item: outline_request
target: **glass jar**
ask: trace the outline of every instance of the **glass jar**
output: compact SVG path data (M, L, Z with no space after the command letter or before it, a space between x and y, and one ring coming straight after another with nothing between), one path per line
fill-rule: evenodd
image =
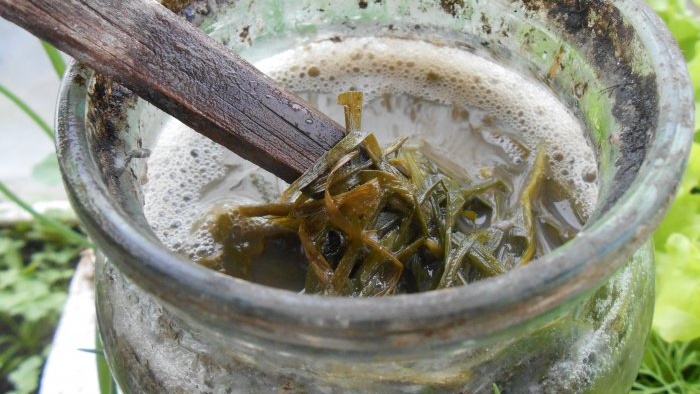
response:
M459 288L376 299L350 299L304 295L237 280L199 266L165 248L144 218L142 185L146 182L147 156L168 117L124 88L78 64L72 65L62 88L58 110L58 155L71 201L100 252L96 274L98 320L109 364L121 389L127 393L260 392L337 393L341 392L492 393L496 386L502 393L622 393L628 391L639 367L653 309L653 250L648 238L668 206L682 174L692 138L693 106L691 87L682 57L661 21L641 1L542 1L400 0L344 1L164 1L218 40L253 61L312 41L381 36L424 41L459 48L498 62L548 86L586 125L599 163L599 196L595 211L582 232L570 242L530 264L503 275Z

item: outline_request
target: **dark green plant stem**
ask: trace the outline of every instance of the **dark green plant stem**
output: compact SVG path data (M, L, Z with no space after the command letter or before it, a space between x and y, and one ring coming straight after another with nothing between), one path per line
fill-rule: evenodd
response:
M5 184L0 181L0 193L1 193L31 215L36 220L50 227L55 231L63 236L68 241L87 248L93 247L92 243L88 241L85 237L77 233L65 225L40 213L35 210L28 204L7 188Z
M0 93L5 96L16 105L39 126L40 126L44 133L52 139L54 138L54 133L51 127L34 111L22 100L5 87L0 84Z
M43 41L41 41L42 46L59 78L60 80L64 74L66 69L66 65L64 61L60 52L55 48L49 44Z

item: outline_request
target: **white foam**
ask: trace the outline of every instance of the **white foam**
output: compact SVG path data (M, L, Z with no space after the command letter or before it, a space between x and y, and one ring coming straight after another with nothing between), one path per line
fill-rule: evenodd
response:
M204 237L194 242L186 242L191 236L191 229L201 214L196 208L202 195L202 189L212 182L224 176L226 171L223 162L224 148L195 132L173 119L166 127L148 161L148 181L144 186L145 205L144 212L152 228L166 246L173 250L181 252L185 249L192 249L191 253L206 255L214 252L216 248L210 237Z

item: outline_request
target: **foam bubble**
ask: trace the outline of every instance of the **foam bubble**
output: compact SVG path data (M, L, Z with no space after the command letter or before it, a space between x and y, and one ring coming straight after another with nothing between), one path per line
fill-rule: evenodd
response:
M176 120L172 120L167 125L148 161L148 181L144 186L145 203L144 212L152 228L166 246L175 251L182 252L190 248L189 254L207 255L215 252L216 247L210 237L200 235L193 241L188 241L191 237L192 227L202 213L195 208L205 186L225 175L225 169L222 163L224 148L193 131Z

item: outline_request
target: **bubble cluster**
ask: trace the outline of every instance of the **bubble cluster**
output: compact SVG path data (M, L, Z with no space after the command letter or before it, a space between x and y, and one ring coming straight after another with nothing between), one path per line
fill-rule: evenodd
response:
M500 147L514 164L518 165L524 162L528 155L527 150L507 135L499 134L489 131L484 131L482 134L485 141Z
M586 217L590 214L597 198L596 159L586 138L583 126L563 104L544 86L489 60L460 49L436 45L420 41L372 37L368 38L348 38L339 43L331 41L316 42L294 50L287 51L266 59L256 64L262 71L296 91L340 92L351 89L362 90L368 102L385 94L406 94L450 105L455 104L465 107L475 107L488 112L495 118L511 127L530 150L536 150L541 146L546 149L549 163L548 173L555 180L571 188L574 202Z
M154 231L165 245L176 252L185 253L193 258L210 255L216 252L217 246L205 232L199 232L193 237L192 230L193 224L203 216L202 208L199 203L202 189L212 182L225 175L225 168L222 163L224 152L224 148L193 131L176 120L171 120L167 125L148 161L148 181L144 186L145 203L144 213Z

